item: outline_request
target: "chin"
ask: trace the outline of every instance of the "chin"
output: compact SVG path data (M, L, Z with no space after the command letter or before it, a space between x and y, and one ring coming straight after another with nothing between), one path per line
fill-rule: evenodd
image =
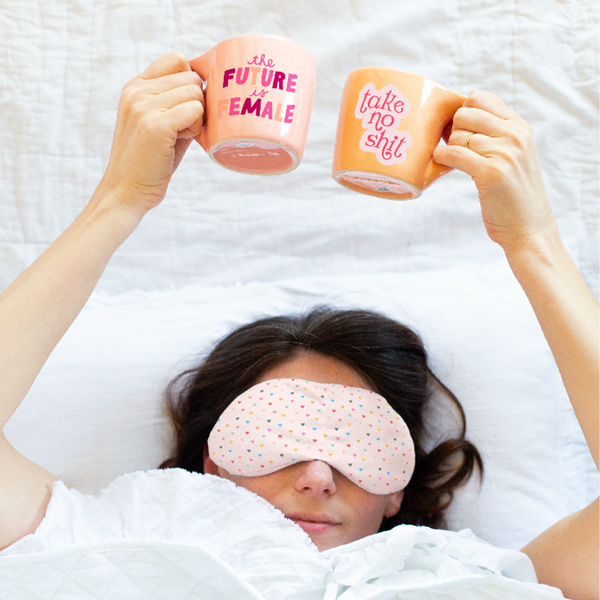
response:
M331 536L324 535L309 535L309 536L316 547L321 552L353 542L367 536L350 536L330 535Z

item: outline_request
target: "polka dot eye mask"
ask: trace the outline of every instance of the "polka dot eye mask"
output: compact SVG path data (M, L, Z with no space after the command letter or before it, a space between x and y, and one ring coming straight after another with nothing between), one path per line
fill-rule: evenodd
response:
M233 401L221 415L208 439L209 455L213 462L231 474L251 477L269 474L296 463L311 460L323 460L363 489L375 494L389 494L403 489L408 483L414 470L415 457L414 445L406 424L382 396L368 390L335 384L324 384L292 379L264 381L252 387Z

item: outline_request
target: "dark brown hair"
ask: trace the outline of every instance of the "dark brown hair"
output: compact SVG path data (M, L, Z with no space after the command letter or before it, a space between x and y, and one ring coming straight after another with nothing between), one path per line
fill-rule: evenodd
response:
M196 472L203 472L204 449L211 430L224 409L239 395L259 381L266 371L304 351L313 352L338 359L350 367L368 383L371 389L384 397L404 419L415 442L416 460L415 472L406 489L400 512L394 517L383 520L382 531L402 523L445 528L444 512L452 501L456 488L467 481L475 469L483 473L482 459L475 446L465 439L465 416L460 402L437 378L430 370L425 349L418 335L400 323L374 312L359 310L336 310L323 306L302 315L265 318L239 328L220 341L202 364L196 368L180 374L170 385L167 392L168 405L176 433L176 441L174 455L162 464L162 468L177 467ZM442 390L459 418L459 433L439 443L429 451L424 450L428 443L424 413L435 392Z

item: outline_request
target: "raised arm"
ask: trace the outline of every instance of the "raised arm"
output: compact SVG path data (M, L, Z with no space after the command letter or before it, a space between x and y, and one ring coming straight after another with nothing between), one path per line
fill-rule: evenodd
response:
M465 104L456 114L448 146L438 148L434 157L438 162L455 167L469 174L478 188L483 218L489 237L502 247L511 268L530 301L557 364L574 410L596 465L599 461L599 307L565 249L545 191L531 130L527 123L491 94L478 92L470 95ZM524 550L532 559L541 582L560 587L569 598L598 598L598 500L592 505L562 521L529 544Z
M62 236L0 296L0 427L4 427L27 393L51 352L80 312L113 254L135 229L145 214L162 201L173 173L193 137L198 134L203 114L202 94L199 77L192 71L182 55L172 54L156 60L146 71L125 85L121 98L111 154L106 172L87 206ZM35 529L45 513L53 477L17 453L0 433L0 549L7 546Z

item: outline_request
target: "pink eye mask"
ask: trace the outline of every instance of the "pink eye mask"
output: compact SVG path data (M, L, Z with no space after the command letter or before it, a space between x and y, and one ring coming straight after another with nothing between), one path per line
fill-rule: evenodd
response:
M374 494L389 494L405 488L414 472L415 457L413 440L405 423L384 398L372 391L335 384L325 384L293 379L280 379L259 383L235 399L222 414L210 434L208 441L209 455L213 462L231 474L251 477L269 474L301 461L321 460L327 463L362 488Z

